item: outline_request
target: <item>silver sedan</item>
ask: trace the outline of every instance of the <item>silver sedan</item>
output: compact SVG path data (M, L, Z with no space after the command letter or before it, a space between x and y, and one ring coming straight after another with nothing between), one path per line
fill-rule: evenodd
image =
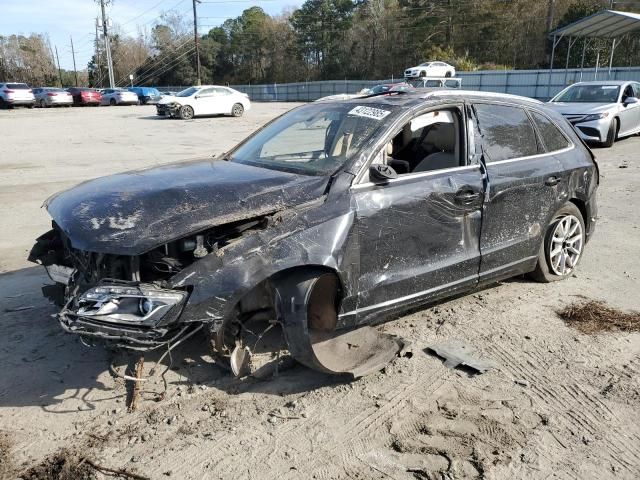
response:
M71 106L73 103L73 98L71 94L64 89L51 87L42 87L40 88L34 88L33 92L35 99L35 104L40 107L63 106Z
M575 127L581 137L586 141L599 143L606 147L612 146L616 139L640 133L640 83L629 81L593 81L591 82L580 82L570 86L562 91L549 101L549 106L560 113Z

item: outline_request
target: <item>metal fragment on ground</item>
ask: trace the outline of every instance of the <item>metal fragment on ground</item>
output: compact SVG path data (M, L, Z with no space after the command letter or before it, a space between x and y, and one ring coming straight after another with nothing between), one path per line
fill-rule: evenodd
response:
M463 342L454 340L433 345L426 349L430 352L445 360L444 365L449 368L467 367L480 373L483 373L497 366L494 362L481 359L475 356L471 347Z

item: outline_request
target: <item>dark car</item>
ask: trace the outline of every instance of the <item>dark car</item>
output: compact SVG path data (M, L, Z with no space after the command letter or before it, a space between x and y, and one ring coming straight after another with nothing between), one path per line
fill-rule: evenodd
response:
M53 229L38 239L29 259L45 266L55 284L43 288L45 295L64 305L58 317L65 331L139 350L171 346L193 332L210 331L216 351L238 362L265 346L265 334L281 328L290 355L307 365L328 372L354 372L366 360L361 340L334 343L353 328L387 319L400 312L524 273L543 283L571 277L595 226L598 167L591 152L562 117L539 102L515 96L458 91L421 91L417 93L383 94L343 101L307 104L285 113L218 159L175 164L95 179L50 197L45 204L53 220Z
M73 96L73 104L77 106L88 105L99 106L102 100L102 94L96 90L91 88L83 87L71 87L66 90Z
M162 94L156 88L148 87L130 87L128 90L134 93L138 96L139 103L143 105L150 104L154 104L158 102L162 99Z

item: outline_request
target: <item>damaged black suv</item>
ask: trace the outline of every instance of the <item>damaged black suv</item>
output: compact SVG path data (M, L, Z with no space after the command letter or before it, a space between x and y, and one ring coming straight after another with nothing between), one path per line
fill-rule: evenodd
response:
M218 159L175 164L95 179L50 197L45 204L53 220L53 229L38 239L29 259L43 265L55 284L43 287L44 294L63 306L57 318L66 331L131 349L169 348L195 332L209 333L218 355L230 357L235 371L271 337L278 337L296 360L321 371L362 373L383 362L389 348L365 326L406 310L516 275L529 273L534 279L545 282L567 278L573 272L594 229L599 172L592 154L565 120L539 102L515 96L458 91L423 91L302 105L277 118ZM358 331L357 341L344 341Z

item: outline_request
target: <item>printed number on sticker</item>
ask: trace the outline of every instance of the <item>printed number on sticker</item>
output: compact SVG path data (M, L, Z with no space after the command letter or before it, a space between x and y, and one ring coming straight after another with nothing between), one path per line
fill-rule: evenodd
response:
M381 109L363 106L358 106L349 111L349 115L353 115L380 120L384 118L392 112Z

